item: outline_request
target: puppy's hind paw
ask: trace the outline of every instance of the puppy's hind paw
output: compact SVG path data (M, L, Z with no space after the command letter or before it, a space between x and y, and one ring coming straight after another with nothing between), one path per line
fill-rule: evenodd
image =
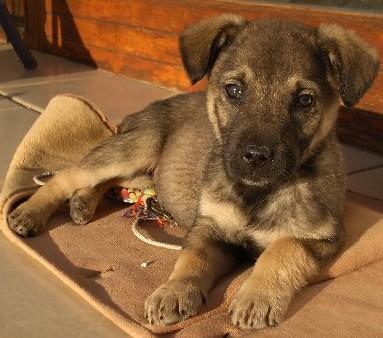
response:
M45 225L46 221L45 219L41 217L36 213L29 211L27 207L23 203L21 205L11 212L7 217L9 228L20 236L25 238L34 236L40 233Z
M81 225L84 225L90 222L94 216L96 207L95 203L92 203L82 196L80 195L74 195L71 199L69 203L70 209L70 215L74 223Z

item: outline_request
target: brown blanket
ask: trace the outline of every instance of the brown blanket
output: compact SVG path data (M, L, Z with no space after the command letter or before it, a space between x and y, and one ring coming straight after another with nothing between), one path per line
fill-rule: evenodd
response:
M0 207L3 217L0 226L4 233L10 240L37 259L63 281L126 332L134 336L145 337L160 333L182 336L219 336L229 332L233 335L245 335L249 333L237 331L230 326L229 318L225 314L227 306L248 272L248 266L244 266L225 278L212 291L207 304L200 315L185 322L166 327L157 327L147 324L143 316L144 299L161 283L165 281L175 262L178 252L151 246L139 240L132 234L130 220L121 217L122 206L105 201L98 211L95 220L86 226L76 226L69 220L67 208L63 208L52 220L48 231L37 237L24 240L13 234L8 228L6 222L7 215L17 201L30 195L36 188L31 177L48 170L60 170L76 162L95 145L115 133L116 128L110 125L104 115L83 99L68 95L61 95L52 99L45 111L36 122L17 149L0 195ZM331 264L324 269L316 282L347 274L383 257L383 203L350 193L346 201L345 222L348 237L345 248ZM289 325L297 313L310 316L305 310L301 295L292 305L286 320L279 328L268 331L267 335L287 336L286 329L294 336L300 329ZM155 225L148 223L142 227L150 236L167 242L180 243L182 234L178 229L159 230ZM311 286L302 293L306 294L319 287ZM312 296L309 304L315 298L319 305L322 298ZM301 329L307 328L306 318ZM383 329L369 333L383 333ZM145 268L140 265L145 262L149 264ZM326 333L324 329L316 332Z

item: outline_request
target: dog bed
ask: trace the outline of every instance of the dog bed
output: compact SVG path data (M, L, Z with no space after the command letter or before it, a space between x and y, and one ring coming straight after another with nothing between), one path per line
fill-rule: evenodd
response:
M132 220L121 216L122 211L126 206L106 200L99 206L94 221L84 226L74 225L69 218L68 208L64 206L51 220L45 232L35 238L22 239L9 230L6 221L8 214L16 204L30 196L39 187L33 182L33 177L47 171L58 171L76 163L91 149L103 140L117 132L117 128L110 123L104 115L85 99L71 95L59 95L52 99L19 146L12 161L0 195L1 229L7 238L41 263L94 307L128 334L137 337L150 337L162 334L166 336L197 337L245 336L255 334L250 331L239 331L230 324L227 308L239 287L248 274L250 266L245 264L223 279L209 294L208 301L198 316L172 326L153 326L147 323L143 315L144 301L170 274L179 252L149 245L135 237L131 229ZM383 203L354 193L348 193L345 206L346 246L333 262L324 268L319 276L293 300L284 322L276 328L262 330L262 336L344 336L374 336L383 335L383 300L381 288L383 280L381 273L383 266ZM182 229L167 227L162 231L153 221L140 225L141 231L147 236L166 243L181 244L183 235ZM323 282L336 277L333 281Z

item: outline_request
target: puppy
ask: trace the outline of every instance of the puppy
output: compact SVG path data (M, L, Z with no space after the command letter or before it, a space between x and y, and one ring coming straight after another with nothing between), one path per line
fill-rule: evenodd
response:
M207 92L178 95L152 104L143 110L126 118L120 126L120 132L95 148L76 166L60 173L8 216L11 230L25 237L39 233L60 204L71 198L71 215L79 223L86 223L91 219L98 201L105 190L125 179L154 184L161 203L188 232L181 252L169 280L155 291L145 302L145 314L151 324L167 325L195 316L215 282L237 264L243 250L257 259L251 274L244 283L230 307L232 322L242 328L262 328L280 323L294 294L319 272L321 266L337 253L344 238L342 219L345 187L343 161L335 133L335 123L341 102L348 106L354 106L372 83L378 71L377 53L354 34L335 25L321 25L318 29L297 23L269 20L247 22L241 16L225 15L206 20L187 28L180 38L180 49L185 68L193 84L208 74L209 82Z

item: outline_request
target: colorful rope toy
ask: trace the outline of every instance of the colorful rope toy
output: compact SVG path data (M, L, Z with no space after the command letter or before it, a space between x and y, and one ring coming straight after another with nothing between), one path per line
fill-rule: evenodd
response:
M121 188L117 198L131 205L123 211L122 216L129 217L136 217L132 225L132 231L137 238L148 244L163 248L175 250L181 250L183 246L157 241L147 237L138 231L138 224L142 221L154 221L162 230L166 225L170 225L172 227L178 225L171 215L163 209L157 199L155 188L147 188L143 190L136 189Z
M122 188L120 194L121 198L123 202L131 204L127 209L123 211L123 216L128 217L136 217L140 221L155 221L159 227L164 228L165 225L176 226L177 224L176 222L168 212L162 208L157 199L156 191L152 188L147 188L143 190L127 188Z

